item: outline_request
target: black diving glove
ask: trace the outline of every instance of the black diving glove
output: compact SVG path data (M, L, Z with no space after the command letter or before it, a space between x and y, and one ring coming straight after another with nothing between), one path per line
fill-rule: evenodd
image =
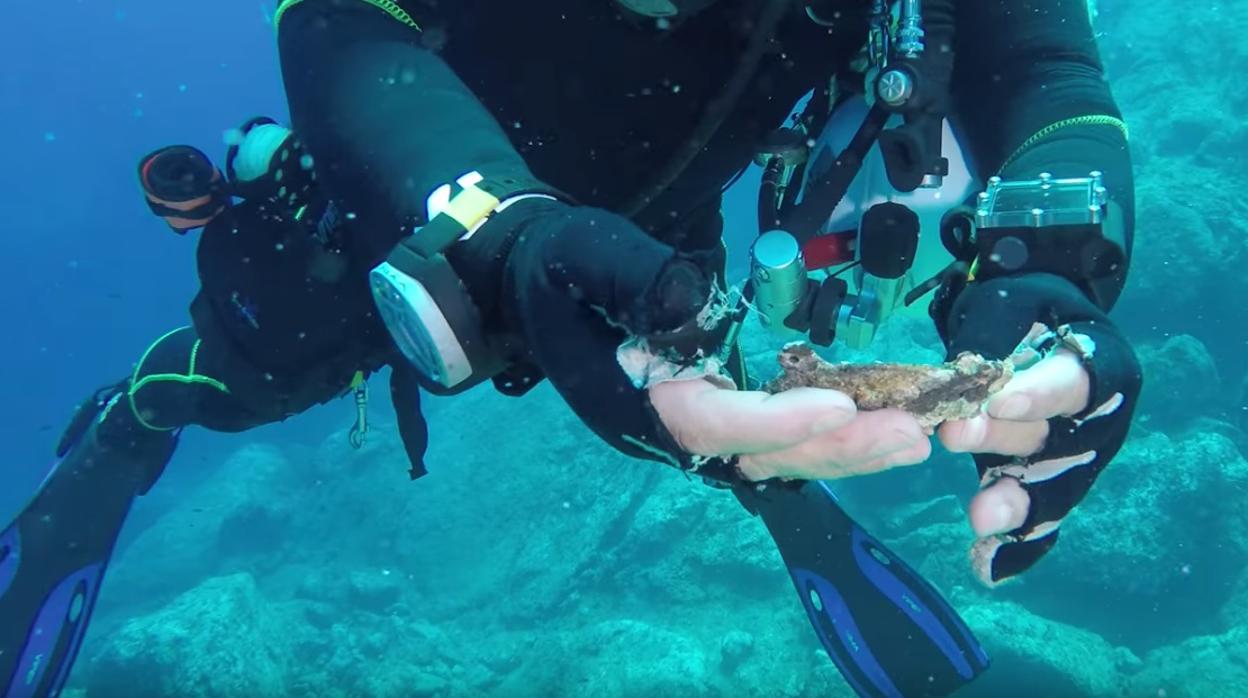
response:
M622 366L626 346L646 346L655 365L683 378L727 375L715 356L727 328L728 311L714 285L714 272L707 268L707 257L681 252L654 239L626 218L601 209L537 200L523 202L499 215L520 231L508 256L504 281L504 313L515 330L524 337L529 359L539 368L581 420L600 437L626 455L660 461L684 468L691 467L691 456L677 446L652 410L644 384Z
M941 427L941 438L952 451L972 451L980 474L980 492L972 506L972 521L980 537L972 550L972 561L980 580L991 586L1028 569L1057 543L1060 523L1083 498L1125 441L1142 383L1140 365L1130 345L1106 315L1066 279L1046 274L1032 274L969 284L952 303L945 332L950 357L969 350L997 360L1010 356L1019 371L1005 389L988 403L986 416ZM1071 409L1058 409L1075 383L1087 399Z
M530 361L540 368L578 416L605 441L626 455L660 461L713 480L831 479L920 463L930 456L930 442L915 417L894 409L858 414L850 397L835 391L796 390L775 394L741 389L740 372L730 370L721 348L737 303L713 283L715 272L692 256L658 242L624 218L599 210L541 202L531 204L508 259L504 297L505 312L528 347Z

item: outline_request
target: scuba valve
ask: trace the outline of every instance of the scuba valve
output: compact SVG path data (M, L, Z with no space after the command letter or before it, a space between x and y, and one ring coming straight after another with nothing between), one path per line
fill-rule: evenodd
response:
M246 199L268 200L294 211L307 203L316 185L316 176L311 155L307 153L294 133L269 117L255 117L244 123L238 130L226 153L225 172L233 186L236 195Z
M880 56L883 60L873 65L867 74L868 96L888 111L904 116L904 123L879 134L879 147L886 163L889 180L898 191L907 192L921 187L938 189L948 171L948 161L941 156L943 111L953 56L933 57L926 52L925 35L920 0L902 0L895 41L888 40L888 25L891 15L885 0L874 0L871 39L883 43L870 49L871 54Z
M337 250L341 249L340 232L343 222L333 201L320 194L313 158L295 133L268 117L255 117L244 123L238 130L236 141L227 149L225 171L236 195L249 200L267 201L274 214L299 222L326 249Z
M743 295L747 305L755 300L764 326L781 335L801 332L818 344L828 346L839 333L855 348L869 343L881 321L905 302L909 271L915 257L920 225L918 216L904 205L886 201L871 207L863 215L857 230L828 234L819 234L855 179L872 147L878 144L889 182L900 192L940 187L950 168L942 154L944 93L953 56L929 60L920 0L902 0L896 23L886 0L874 0L867 51L870 67L865 77L870 108L846 148L808 163L810 144L806 130L827 123L832 97L828 92L816 90L797 128L781 129L768 136L755 160L765 168L759 198L760 236L751 249L751 277ZM837 275L816 282L807 273L840 265L854 266L855 294L849 293L849 284ZM793 183L810 167L800 204ZM896 116L902 123L886 128Z

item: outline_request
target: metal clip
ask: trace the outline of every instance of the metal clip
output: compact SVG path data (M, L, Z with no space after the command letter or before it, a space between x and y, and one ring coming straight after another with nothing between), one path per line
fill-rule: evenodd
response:
M349 442L352 447L358 450L364 445L368 431L367 407L368 393L367 383L361 380L354 388L354 399L357 411L355 422L349 431Z

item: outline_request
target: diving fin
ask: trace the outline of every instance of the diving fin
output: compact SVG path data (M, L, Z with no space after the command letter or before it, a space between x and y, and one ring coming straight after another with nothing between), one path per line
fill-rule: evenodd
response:
M58 695L64 686L83 639L113 548L133 501L153 484L176 448L177 434L132 428L129 409L111 410L124 425L107 424L109 405L100 420L91 422L64 456L56 462L26 507L0 534L0 698L40 698Z
M926 698L947 695L974 680L990 666L988 656L959 615L932 585L849 517L826 484L817 480L798 483L734 484L733 491L745 507L762 518L777 545L810 620L822 644L850 686L863 698Z
M82 436L107 405L110 400L121 391L129 379L124 379L115 383L101 387L75 408L74 413L68 425L64 430L58 442L55 453L58 458L63 458L75 444L79 442Z

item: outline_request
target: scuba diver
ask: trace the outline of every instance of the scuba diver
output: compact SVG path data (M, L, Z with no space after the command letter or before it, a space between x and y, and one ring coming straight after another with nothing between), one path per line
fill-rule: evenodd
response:
M817 636L851 687L861 696L947 696L988 669L987 655L940 593L847 516L823 481L920 463L930 455L930 441L913 416L896 410L862 411L834 390L795 389L772 396L751 388L735 339L751 308L776 335L865 344L886 316L925 297L951 357L965 351L1012 360L1021 370L976 418L941 425L938 435L949 450L973 453L982 479L971 509L974 570L990 586L1021 574L1055 545L1059 527L1124 441L1141 380L1133 350L1107 317L1125 281L1133 222L1133 185L1124 124L1103 77L1085 3L1054 0L1041 12L1017 13L995 0L875 0L549 0L542 3L284 0L274 19L293 127L316 164L317 185L347 221L328 244L342 259L341 314L318 313L317 327L352 325L361 343L316 397L348 393L352 379L388 362L425 390L449 395L489 381L503 394L520 396L545 379L596 434L623 453L670 464L731 491L772 533ZM0 543L0 679L17 696L56 693L69 671L105 564L130 501L160 473L174 438L151 433L182 421L153 421L134 390L149 387L141 367L69 430L82 435ZM739 289L725 280L721 193L754 160L765 167L750 279ZM198 375L207 338L158 371L198 390L215 389ZM949 124L965 139L966 169L987 182L974 196L946 192L958 164ZM107 463L89 445L119 411L134 414ZM301 356L286 348L265 355L258 391ZM265 306L232 291L221 306L245 323ZM858 190L877 161L890 192L878 201ZM948 254L930 276L915 256L934 242ZM264 414L278 419L316 401L304 394ZM944 201L938 221L913 210L921 198ZM848 119L853 126L842 140L822 138L828 124ZM208 202L196 202L170 217L194 219Z
M940 598L847 518L820 481L924 462L932 446L917 419L897 410L862 411L836 391L795 389L774 396L752 388L734 345L744 315L756 308L767 326L828 346L837 338L863 346L886 315L924 299L950 357L967 351L1012 362L1019 371L975 418L941 424L937 435L947 449L972 454L981 476L970 509L973 571L988 586L1026 572L1055 546L1064 520L1124 443L1142 381L1134 350L1108 316L1126 282L1134 223L1134 185L1125 124L1106 81L1085 0L1046 0L1021 9L1001 0L552 0L536 2L381 0L282 0L274 20L291 121L321 165L322 183L367 232L345 242L369 272L378 311L399 348L434 391L454 392L488 380L518 391L547 379L585 424L616 449L720 482L768 525L823 646L854 689L866 696L945 695L975 678L988 662ZM741 287L724 278L722 193L753 161L765 166L751 275ZM944 190L955 174L954 130L978 187ZM891 194L850 200L875 161ZM915 265L915 254L933 244L948 255L934 272ZM909 204L906 195L945 207L933 226ZM851 126L839 141L817 141L834 118Z
M364 274L339 249L351 221L320 190L311 158L293 132L270 119L256 117L238 129L222 174L201 151L186 145L161 148L140 160L138 175L149 208L179 234L202 227L197 253L200 288L190 305L191 326L174 329L153 341L126 378L99 389L78 408L56 447L57 462L17 519L0 533L0 696L55 695L63 686L86 629L114 543L134 499L150 490L171 458L183 428L192 424L223 432L238 432L283 419L347 394L355 395L356 421L348 435L353 446L361 447L368 434L366 378L387 364L392 366L390 385L401 438L411 462L412 479L423 475L427 428L420 411L418 381L374 313Z

